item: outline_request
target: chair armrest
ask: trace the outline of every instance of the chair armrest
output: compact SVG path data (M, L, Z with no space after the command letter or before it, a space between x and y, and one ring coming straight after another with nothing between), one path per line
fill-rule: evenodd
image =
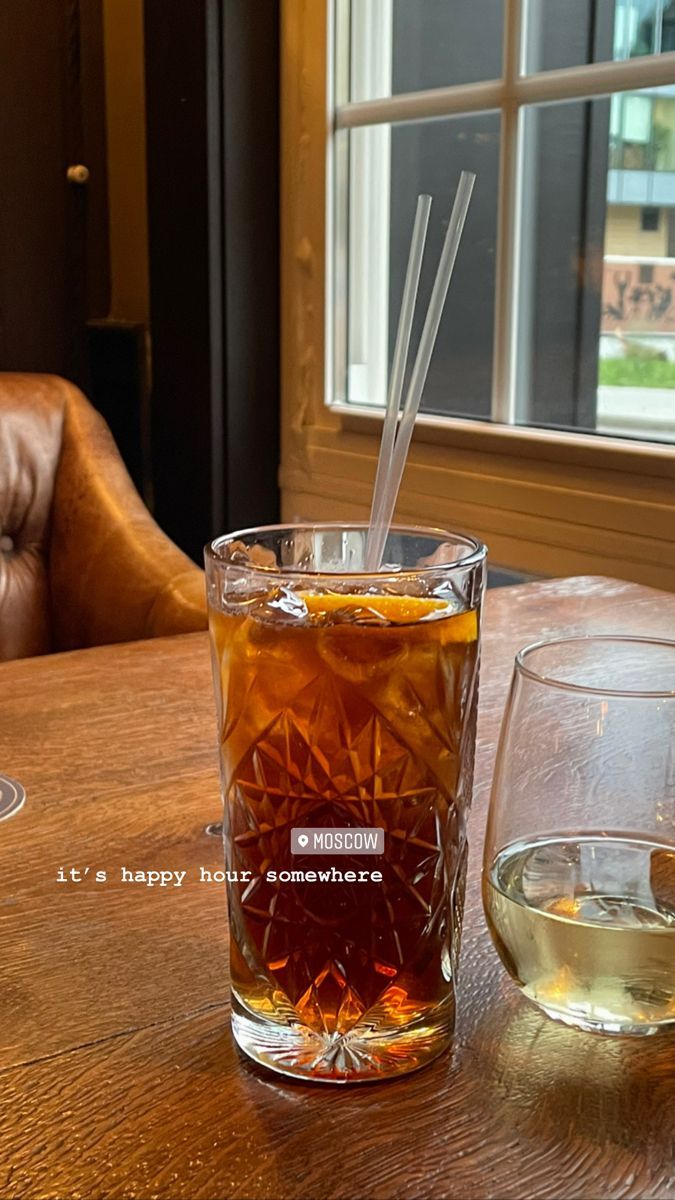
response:
M50 545L50 576L52 615L55 649L67 649L206 629L207 625L204 574L158 527L140 498L126 470L107 425L76 387L63 381L57 381L64 390L64 420L62 449L56 476Z

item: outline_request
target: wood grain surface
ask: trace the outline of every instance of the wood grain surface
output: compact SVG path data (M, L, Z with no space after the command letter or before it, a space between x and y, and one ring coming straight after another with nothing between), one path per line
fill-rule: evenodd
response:
M503 973L486 931L479 895L481 844L497 734L515 650L529 641L567 632L620 632L675 637L675 596L618 581L586 578L538 583L489 593L486 609L476 788L470 827L471 853L456 1036L452 1051L418 1074L393 1082L341 1088L288 1083L243 1061L233 1044L228 1027L226 913L222 886L198 882L199 868L221 867L221 842L204 830L220 811L207 637L200 634L9 663L0 667L0 770L25 784L26 806L0 827L0 1196L9 1200L132 1200L319 1200L548 1197L563 1200L624 1198L675 1199L675 1035L633 1040L598 1037L555 1025L526 1002ZM148 888L118 880L122 865L131 870L189 870L182 888ZM91 868L81 883L57 881L59 867ZM96 883L95 870L108 872L107 883Z

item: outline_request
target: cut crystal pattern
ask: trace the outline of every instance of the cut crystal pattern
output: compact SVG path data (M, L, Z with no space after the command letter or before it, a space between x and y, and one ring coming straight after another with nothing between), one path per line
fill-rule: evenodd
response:
M465 843L463 805L471 787L460 777L458 747L461 724L474 718L463 711L472 688L476 657L464 645L453 656L454 675L440 682L453 695L448 707L464 719L452 727L438 707L427 714L412 681L402 680L398 702L408 705L411 746L406 737L405 708L396 728L361 690L328 673L312 678L271 721L228 775L227 804L229 869L253 871L253 881L229 886L232 928L240 959L250 977L249 996L274 994L278 1006L292 1009L304 1026L324 1035L342 1034L385 1017L390 1024L406 1024L436 1002L449 986L441 966L455 960L450 945L462 897L454 894ZM290 829L295 826L379 826L385 829L385 856L304 857L290 854ZM266 871L331 870L341 872L380 869L383 882L267 882Z

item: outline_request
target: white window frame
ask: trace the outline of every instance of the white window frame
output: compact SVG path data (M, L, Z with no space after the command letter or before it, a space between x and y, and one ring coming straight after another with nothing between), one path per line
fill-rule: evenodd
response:
M389 187L390 126L415 120L499 111L501 118L500 164L497 203L497 229L491 422L470 422L491 429L525 420L529 393L527 378L530 306L531 256L526 232L530 226L526 180L527 147L533 136L530 105L599 98L610 94L675 84L675 52L526 74L526 66L538 35L538 0L505 0L502 78L391 96L392 0L360 0L351 8L358 23L351 63L351 95L376 94L382 98L370 100L344 98L344 80L331 72L329 106L335 131L363 129L355 171L349 172L349 196L335 199L328 186L326 344L334 353L325 375L327 405L346 415L384 405L387 384ZM348 317L341 315L343 326L348 324L351 355L348 380L344 378L344 342L338 346L335 339L336 299L333 284L341 269L335 255L336 242L349 250L349 298L341 286L341 303L348 304ZM350 0L332 0L328 64L334 63L336 19L344 19L344 7ZM532 430L536 437L613 441L603 435ZM427 418L426 424L467 426L462 418L440 416ZM334 159L336 136L329 138L329 179L336 179ZM378 188L370 191L370 178L378 178ZM349 239L342 227L349 213Z
M397 507L398 521L471 531L488 543L492 563L547 576L604 575L675 591L675 447L666 443L424 415L418 417ZM344 79L333 80L332 27L335 0L281 0L281 450L279 475L282 521L368 519L382 422L382 409L333 403L332 363L346 362L346 313L334 321L333 295L343 287L346 253L332 255L340 229L331 173L336 154L344 153L347 138L335 138L334 89L346 86ZM563 72L566 94L587 95L591 81L597 95L643 86L645 71L653 77L651 62L635 61ZM430 94L443 116L460 104L463 112L499 107L504 95L503 79ZM339 120L387 125L393 105L397 120L416 117L417 97L404 96L380 102L340 113ZM560 72L551 73L544 79L531 76L516 83L518 103L541 97L556 101L562 85ZM659 85L672 79L672 60L656 64ZM619 614L623 632L631 628L629 606ZM620 78L616 68L629 68Z

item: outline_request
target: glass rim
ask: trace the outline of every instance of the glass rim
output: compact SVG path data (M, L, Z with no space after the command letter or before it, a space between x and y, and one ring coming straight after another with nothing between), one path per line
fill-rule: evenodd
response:
M581 694L640 699L675 699L675 676L673 689L611 688L570 682L538 671L526 664L526 659L540 650L555 646L598 643L635 644L643 646L662 647L675 653L675 640L666 638L655 638L637 635L624 634L590 634L586 635L574 635L542 640L529 644L518 651L515 657L515 667L517 672L536 682L562 690Z
M240 569L268 577L317 579L347 577L359 580L370 579L418 577L443 571L451 572L478 565L486 560L487 546L472 535L459 531L451 532L438 527L394 524L389 528L392 533L431 536L446 541L465 546L469 552L459 559L420 566L383 569L376 571L356 571L345 569L337 571L271 566L255 563L236 564ZM224 545L251 535L306 531L367 530L369 525L368 521L334 522L314 521L273 524L250 527L219 536L206 544L204 548L205 561L227 565L227 561L220 556L219 551Z

